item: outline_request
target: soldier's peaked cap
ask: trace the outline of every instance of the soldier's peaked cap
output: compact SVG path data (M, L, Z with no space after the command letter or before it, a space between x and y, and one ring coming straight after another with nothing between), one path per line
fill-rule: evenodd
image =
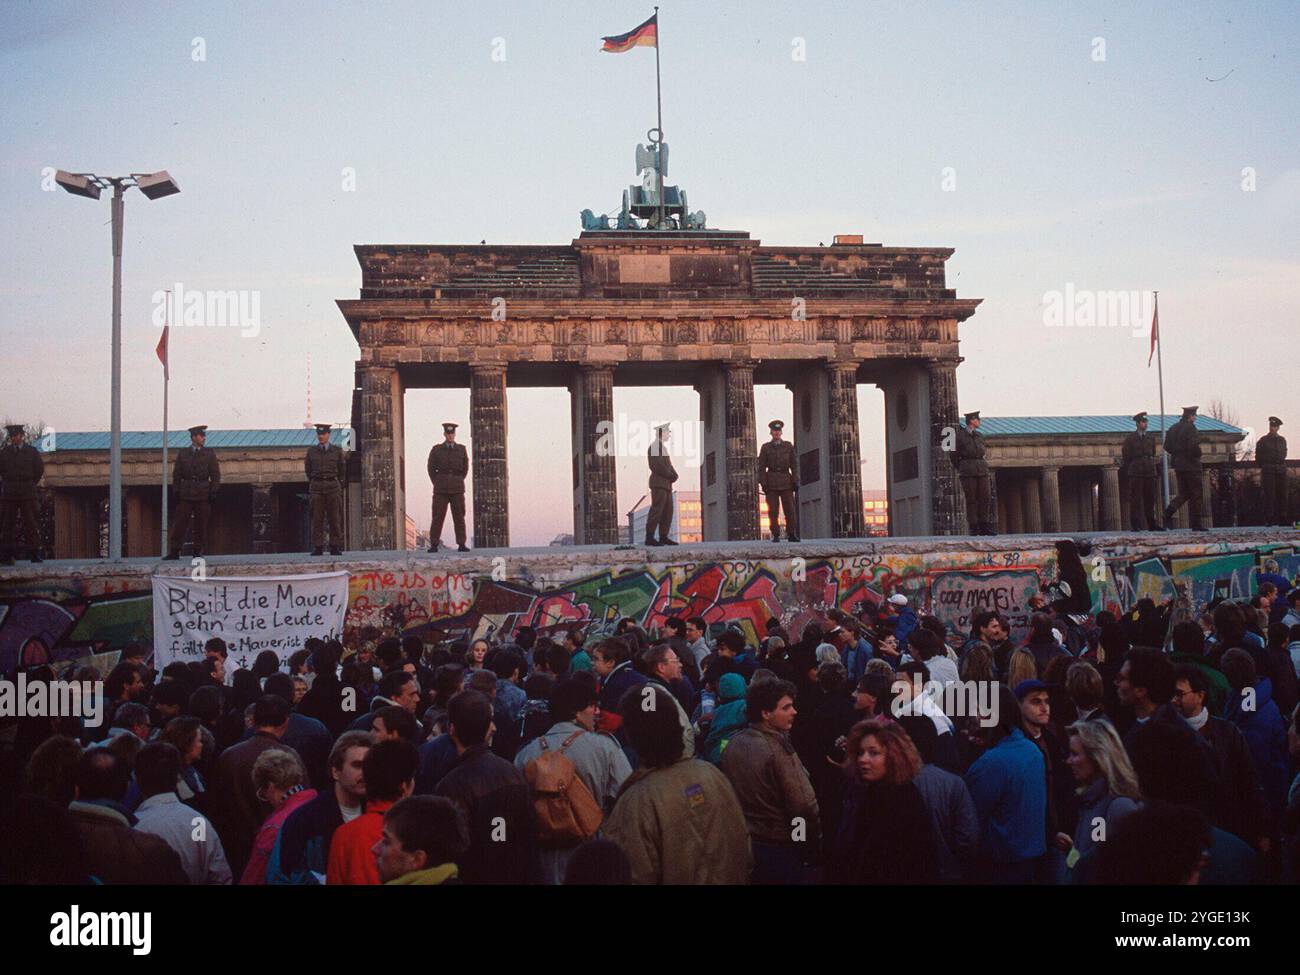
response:
M782 430L784 426L784 422L778 419L776 420L772 420L768 425L770 429Z
M207 425L196 425L188 428L188 432L192 435L199 434L205 434L207 429Z
M1283 424L1283 421L1279 418L1275 416L1270 416L1269 421L1270 425L1277 425L1279 426Z
M14 424L10 425L6 425L6 430L9 435L13 436L25 433L25 427L21 424Z
M964 418L968 421L974 419L980 419L980 411L973 411L964 414Z
M327 423L316 423L314 425L317 433L327 433L331 432L331 424Z
M1143 411L1133 415L1133 419L1135 423L1144 421L1148 419L1148 413L1145 411Z
M458 426L458 424L454 422L444 422L442 425L444 432L448 432L456 430Z
M1187 406L1183 407L1182 412L1184 416L1197 415L1198 407L1194 405L1192 406Z

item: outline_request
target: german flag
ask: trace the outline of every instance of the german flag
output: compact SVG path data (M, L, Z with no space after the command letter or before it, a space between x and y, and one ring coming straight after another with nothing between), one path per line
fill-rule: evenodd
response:
M603 43L602 51L613 53L623 53L637 46L650 46L657 47L657 12L646 21L631 31L621 35L602 37Z

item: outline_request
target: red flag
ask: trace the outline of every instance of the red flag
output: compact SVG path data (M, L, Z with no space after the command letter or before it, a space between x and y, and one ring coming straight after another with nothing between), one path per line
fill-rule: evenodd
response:
M1158 298L1153 313L1153 318L1151 331L1150 348L1148 362L1148 368L1157 347L1158 335Z
M621 35L602 37L603 43L602 51L613 53L623 53L637 46L657 46L657 13L646 21L631 31Z
M168 350L169 330L170 326L165 324L159 343L156 348L156 353L160 361L164 367L164 379L169 381Z

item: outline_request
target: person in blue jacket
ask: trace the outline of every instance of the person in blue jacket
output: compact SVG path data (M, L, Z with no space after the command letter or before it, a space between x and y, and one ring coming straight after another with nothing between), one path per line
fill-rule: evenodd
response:
M1047 813L1047 788L1045 763L1041 750L1026 737L1020 727L1020 705L1010 688L999 684L995 714L996 724L989 729L993 742L968 770L965 780L980 820L979 866L976 874L988 883L1029 884L1035 881L1039 861L1047 853L1044 825Z
M1288 751L1286 727L1277 704L1274 700L1271 681L1266 677L1258 677L1254 659L1250 652L1241 648L1232 648L1223 653L1221 664L1232 690L1227 703L1224 717L1235 724L1245 737L1261 785L1274 813L1280 815L1285 806L1288 780Z

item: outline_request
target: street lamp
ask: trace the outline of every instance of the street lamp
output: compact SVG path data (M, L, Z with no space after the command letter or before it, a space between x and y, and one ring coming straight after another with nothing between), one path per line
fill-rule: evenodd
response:
M71 173L60 170L55 175L56 182L71 194L98 200L103 189L113 188L111 207L113 264L110 476L109 495L109 560L118 561L122 558L121 437L121 267L124 209L123 198L126 187L135 186L151 200L178 193L180 188L165 170L150 174L134 173L124 177L103 177L88 173Z

